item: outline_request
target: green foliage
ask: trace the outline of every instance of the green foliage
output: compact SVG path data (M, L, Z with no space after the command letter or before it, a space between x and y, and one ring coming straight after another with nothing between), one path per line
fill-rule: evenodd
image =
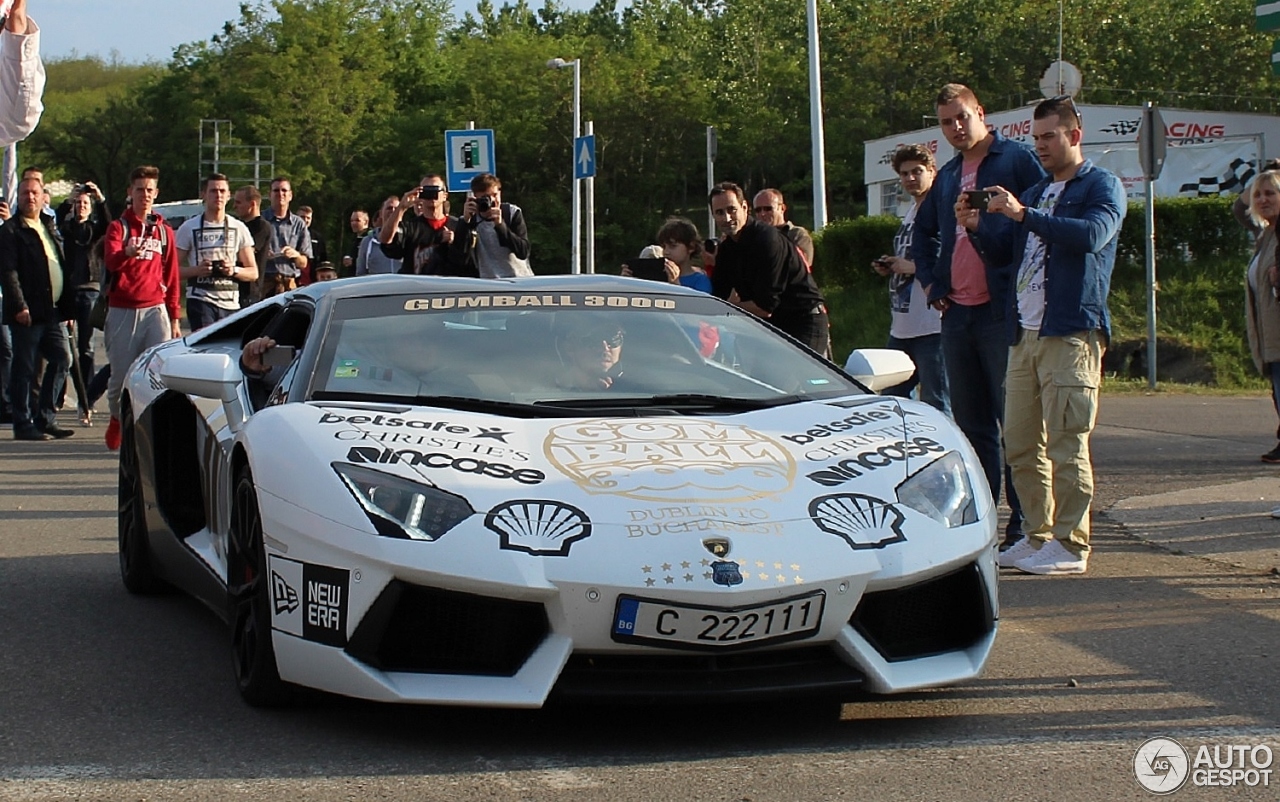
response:
M595 183L598 266L609 271L645 244L663 218L672 213L704 219L706 125L720 132L716 177L737 181L753 191L770 184L787 193L795 222L809 226L812 183L805 5L791 0L635 0L620 11L618 0L599 0L589 11L570 11L558 0L481 1L474 12L455 19L450 0L273 0L242 4L239 16L206 40L181 46L165 68L78 60L50 66L49 109L24 158L71 177L94 179L115 199L131 166L149 161L162 167L165 198L191 196L198 184L198 137L201 118L232 119L236 143L272 145L279 171L294 178L297 202L316 206L321 231L340 247L349 208L374 207L389 193L404 193L423 173L442 170L443 131L473 121L496 132L498 169L507 198L525 208L539 272L564 272L569 258L572 85L570 72L545 69L548 58L582 59L582 117L595 123L599 172ZM832 217L854 217L864 206L862 141L925 125L939 85L957 79L972 84L990 112L1029 101L1042 71L1057 55L1058 3L1054 0L1003 0L982 4L952 0L819 0L829 208ZM1086 102L1135 103L1146 98L1191 108L1257 110L1254 96L1275 94L1268 67L1271 36L1253 30L1250 6L1218 0L1078 0L1066 17L1066 57L1084 71ZM816 264L824 281L843 282L838 234ZM847 253L853 265L886 246L867 242L869 250ZM1231 248L1229 221L1209 251Z

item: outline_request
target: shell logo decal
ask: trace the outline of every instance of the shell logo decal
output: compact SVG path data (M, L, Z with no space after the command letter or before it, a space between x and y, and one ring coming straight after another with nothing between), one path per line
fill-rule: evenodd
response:
M545 455L552 464L588 493L617 495L635 499L658 501L693 498L717 502L748 501L790 490L796 475L796 463L788 451L775 441L749 428L708 421L671 421L603 420L562 425L551 429L544 444Z

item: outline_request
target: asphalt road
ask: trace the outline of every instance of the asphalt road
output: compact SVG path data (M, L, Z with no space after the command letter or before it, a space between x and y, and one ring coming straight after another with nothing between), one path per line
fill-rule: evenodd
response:
M299 709L260 712L242 704L233 689L226 632L211 614L185 597L136 598L123 591L115 562L115 458L101 447L101 425L55 443L0 443L0 799L631 800L1108 800L1151 798L1133 778L1134 752L1147 738L1170 735L1189 748L1268 745L1277 756L1270 787L1182 788L1174 799L1280 799L1280 551L1280 524L1265 515L1280 499L1280 468L1261 465L1256 456L1272 447L1275 417L1266 398L1107 396L1094 442L1099 500L1090 573L1080 578L1003 577L1001 634L984 678L962 687L836 706L608 707L520 712L384 706L322 697Z

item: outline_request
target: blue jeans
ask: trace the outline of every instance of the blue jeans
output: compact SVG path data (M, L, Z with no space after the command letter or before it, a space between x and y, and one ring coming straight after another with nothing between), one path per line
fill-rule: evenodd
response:
M13 324L11 328L14 355L11 396L15 432L35 428L43 431L56 423L56 402L67 379L70 357L68 338L65 327L57 320L45 322L34 322L28 326ZM45 359L45 366L37 410L31 410L31 389L34 379L38 354Z
M187 316L192 332L199 330L236 313L238 309L232 310L224 309L199 299L189 298L187 302Z
M882 394L908 398L918 384L920 388L919 398L950 417L951 413L948 383L941 344L941 334L934 334L902 339L890 336L887 344L888 348L902 351L911 357L917 370L908 381L885 390Z
M1012 514L1009 526L1011 530L1021 529L1022 515L1010 474L1003 464L1001 453L1001 431L1005 396L1004 381L1008 364L1009 348L1004 320L995 319L991 303L974 306L951 305L943 315L941 339L946 371L948 378L953 419L970 441L983 467L994 501L999 502L1002 473Z

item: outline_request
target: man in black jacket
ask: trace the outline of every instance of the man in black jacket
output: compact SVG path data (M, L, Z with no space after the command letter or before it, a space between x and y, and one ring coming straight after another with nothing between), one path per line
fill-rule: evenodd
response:
M444 180L439 175L427 174L417 186L406 192L397 205L393 205L394 197L388 198L380 212L381 225L378 236L382 253L388 260L402 260L399 273L426 275L478 275L473 271L467 271L462 263L451 256L451 247L459 230L459 219L449 214L449 202ZM366 257L365 272L379 272L369 265ZM357 262L357 275L362 270Z
M52 220L41 214L44 207L44 187L41 179L26 178L18 185L19 213L0 227L0 279L4 286L3 322L10 326L13 341L12 396L15 439L39 441L71 436L74 432L56 425L56 402L66 381L70 360L69 341L62 322L73 315L74 286L66 271L61 245ZM38 354L45 359L46 365L37 410L32 411L30 393Z
M722 237L716 256L716 265L712 280L714 294L763 319L808 346L817 353L826 355L829 347L829 323L825 302L798 248L774 227L752 218L741 187L729 182L721 182L710 191L709 202L718 229Z

